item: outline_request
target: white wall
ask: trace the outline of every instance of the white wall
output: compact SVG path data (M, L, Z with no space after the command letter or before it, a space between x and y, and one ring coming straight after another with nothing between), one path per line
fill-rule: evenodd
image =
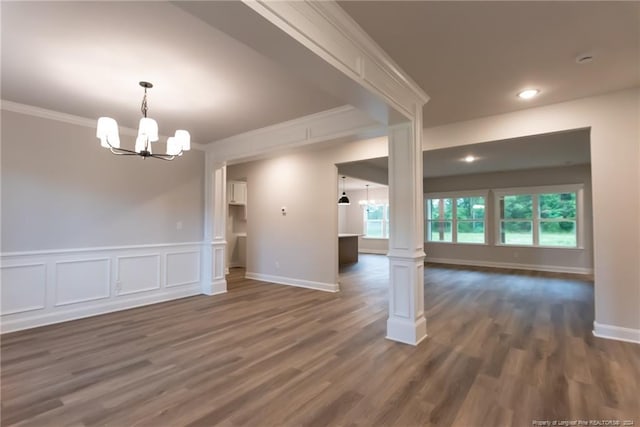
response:
M135 157L116 157L100 146L94 128L2 110L1 205L1 293L2 333L201 293L200 275L203 210L204 153L192 151L172 162Z
M540 186L566 184L584 184L583 223L584 234L583 249L510 247L496 246L494 241L495 229L493 208L494 204L493 193L489 193L486 206L487 220L487 245L477 245L431 242L425 242L425 251L427 255L427 261L460 264L490 266L592 274L593 268L593 229L590 167L586 165L563 167L464 175L425 179L424 184L425 193L434 192L442 192Z
M597 335L640 341L640 224L640 92L639 88L619 92L505 114L425 129L423 144L424 149L434 149L571 129L590 128L594 235L595 313L596 323L594 331Z

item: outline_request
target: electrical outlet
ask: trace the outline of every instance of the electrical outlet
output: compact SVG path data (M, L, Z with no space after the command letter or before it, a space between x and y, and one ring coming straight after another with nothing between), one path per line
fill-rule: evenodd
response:
M276 269L279 269L280 268L280 264L279 261L276 261L275 264Z
M177 223L176 221L176 230L182 230L183 226L183 222L182 221L178 221Z

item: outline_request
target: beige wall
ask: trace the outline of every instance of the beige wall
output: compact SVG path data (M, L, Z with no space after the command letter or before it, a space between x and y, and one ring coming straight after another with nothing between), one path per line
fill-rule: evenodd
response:
M535 108L427 129L424 132L423 147L428 150L572 129L590 128L593 209L594 227L594 256L596 331L600 328L602 334L624 336L631 340L640 341L640 236L640 101L640 89L636 88L614 93Z
M337 284L337 196L335 186L337 179L336 167L325 156L314 153L303 153L227 167L228 179L246 178L248 191L247 208L246 272L289 279L325 284ZM282 215L281 207L286 207L286 215Z
M487 245L477 245L424 242L428 261L460 262L465 264L517 266L573 272L590 273L593 269L593 229L591 183L591 171L588 165L564 167L465 175L425 179L424 184L424 193L472 190L483 190L518 187L529 187L568 184L584 184L583 219L583 249L508 247L494 245L495 228L493 210L494 202L493 193L489 193L487 203Z
M640 237L640 126L640 90L633 89L615 93L441 126L424 130L423 148L427 150L478 143L573 129L590 128L591 150L593 226L596 321L603 325L635 331L640 330ZM312 257L328 261L337 259L334 235L338 230L337 210L335 206L337 183L334 164L387 155L386 142L381 139L374 150L362 144L359 150L351 150L348 155L339 154L318 156L315 160L300 154L310 166L317 162L316 167L276 168L277 161L295 161L295 157L287 156L262 162L258 176L266 179L270 175L287 174L286 182L299 181L280 188L267 187L276 192L273 202L267 199L249 208L249 213L263 205L271 210L281 204L302 205L305 213L321 215L322 220L313 224L298 221L290 233L273 232L268 239L255 246L248 240L250 258L266 258L266 263L260 266L256 260L248 259L249 265L272 270L273 254L300 253L303 248ZM336 273L321 272L314 266L307 271L303 268L292 271L299 277L314 281L317 276L327 280ZM285 229L285 221L275 215L264 221L264 226ZM294 195L285 190L293 186L301 192ZM313 228L313 235L306 232ZM315 242L313 236L321 236Z
M95 136L95 129L2 110L1 200L2 204L2 252L132 245L159 243L198 242L202 241L204 153L192 150L174 161L115 156L100 146Z
M247 206L247 272L280 278L284 281L304 281L321 285L336 284L338 280L338 177L336 164L351 161L388 155L386 138L375 138L370 140L354 141L337 146L330 144L324 149L321 143L311 149L304 149L274 158L227 166L227 179L246 179L248 195ZM287 207L287 214L282 216L281 207Z

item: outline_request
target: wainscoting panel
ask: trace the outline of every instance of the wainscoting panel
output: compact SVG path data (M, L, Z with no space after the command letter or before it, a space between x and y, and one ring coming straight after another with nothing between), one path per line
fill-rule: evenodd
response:
M56 262L55 273L55 306L80 303L106 298L110 296L110 258L102 258L100 259L86 259Z
M200 282L200 251L188 251L184 252L167 253L166 257L166 275L165 282L167 287L181 286L198 283Z
M160 288L160 254L147 254L145 255L132 255L117 258L117 278L116 285L117 295L120 296L155 290Z
M409 266L401 265L392 265L390 274L391 276L391 280L394 285L392 288L393 296L393 315L398 317L409 318L410 312L410 300L409 298L410 290L408 289L411 278L409 271Z
M46 266L42 263L37 264L28 264L7 266L3 265L1 269L1 288L0 297L2 314L15 314L35 310L44 309L46 296Z
M1 305L0 332L5 333L55 323L201 294L200 262L202 242L52 250L6 253L0 254L1 281L0 286Z

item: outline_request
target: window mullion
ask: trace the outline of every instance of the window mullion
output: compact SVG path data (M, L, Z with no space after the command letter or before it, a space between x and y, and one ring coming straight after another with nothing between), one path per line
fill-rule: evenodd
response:
M452 241L453 243L457 243L457 199L452 199L452 223L451 221L452 227Z
M533 193L532 196L532 220L533 246L539 246L539 213L538 194Z

